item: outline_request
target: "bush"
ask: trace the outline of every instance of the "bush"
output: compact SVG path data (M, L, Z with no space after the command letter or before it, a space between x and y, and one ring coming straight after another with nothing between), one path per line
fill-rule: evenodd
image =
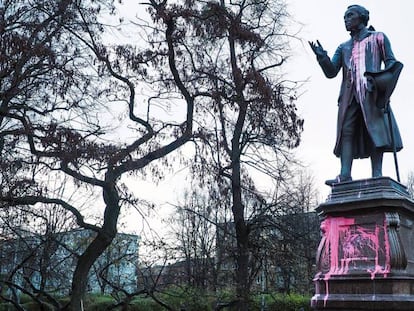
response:
M33 300L29 295L23 294L21 295L20 296L20 305L26 310L30 311L34 311L41 310L42 309L37 302L33 301ZM16 310L16 308L10 303L0 303L0 311L7 311ZM55 310L55 307L51 304L43 300L42 304L43 308L43 310ZM69 300L69 298L57 298L62 305L66 304Z
M280 294L265 294L266 310L271 311L297 311L301 310L306 311L311 311L310 302L311 297L295 294L284 295ZM260 310L260 306L262 297L263 296L259 295L255 297L255 303L256 305L255 310Z
M211 311L216 301L231 301L233 296L230 292L223 293L220 297L209 296L208 293L189 288L172 287L168 290L159 296L162 301L176 310L180 310L182 308L187 311ZM311 297L294 294L287 295L277 294L264 294L266 295L257 294L252 297L251 310L257 311L261 310L262 299L265 298L266 311L311 311L310 302ZM116 302L113 297L106 295L88 295L85 301L85 311L101 311L105 310ZM142 296L140 297L135 297L127 308L128 311L164 311L165 309L149 297ZM26 310L33 311L40 310L39 306L32 301L29 301L28 297L21 297L24 303L23 305ZM16 310L10 304L4 303L0 305L0 311ZM46 310L53 310L50 306L46 306ZM120 307L113 310L120 311ZM62 299L59 300L64 303Z
M46 310L49 311L49 310L51 311L55 310L54 307L49 304L45 303L42 304L42 307L37 303L33 301L29 302L22 304L22 306L25 310L36 311Z
M8 303L1 303L0 306L0 311L6 311L13 310L14 306L13 308L12 304Z
M137 297L131 302L131 306L127 310L134 311L163 311L164 309L156 302L151 298L149 297Z
M86 298L85 303L85 311L100 311L107 310L108 307L116 303L115 299L113 297L105 295L91 295ZM130 304L127 309L129 311L163 311L164 309L152 299L148 297L135 297ZM114 309L110 309L117 311L121 310L121 307L119 307Z
M101 311L112 305L115 301L111 296L105 295L96 294L93 294L89 295L85 298L84 303L85 310L90 311Z
M207 291L203 291L189 287L172 287L165 292L160 298L167 303L166 304L170 305L177 310L183 309L187 311L211 311L211 305L212 299L209 299Z

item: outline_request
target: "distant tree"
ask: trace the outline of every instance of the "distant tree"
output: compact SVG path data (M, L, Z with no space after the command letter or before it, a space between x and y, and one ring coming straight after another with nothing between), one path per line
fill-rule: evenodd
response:
M254 198L250 198L249 206L255 206L255 210L249 208L246 222L250 229L249 252L249 272L248 279L254 293L260 292L311 293L316 251L320 239L318 215L313 210L318 204L318 196L312 177L303 168L297 167L291 177L285 179L274 198L275 206L253 202ZM234 289L238 254L235 227L230 210L225 208L229 205L230 198L224 188L213 190L214 183L206 182L204 187L198 187L193 184L185 199L174 208L169 224L170 230L164 248L169 250L175 246L174 259L176 268L180 267L179 273L171 277L169 284L187 286L216 294L215 298L218 308L231 305L235 301L221 298L220 293ZM158 284L157 290L161 291L166 284ZM164 277L168 272L168 266L165 266ZM189 299L191 293L187 293Z
M406 183L407 189L412 199L413 197L414 199L414 172L409 172Z
M254 260L251 264L252 268L261 272L265 271L264 289L285 292L293 292L308 293L311 288L311 281L313 277L316 251L320 238L318 217L314 210L318 203L318 196L313 179L303 168L296 167L292 176L285 179L278 189L273 199L273 203L264 205L256 215L249 220L251 231L251 250Z
M271 0L259 1L231 1L221 0L219 1L187 1L169 6L165 2L149 1L153 13L153 17L160 25L160 29L167 29L166 33L174 37L174 44L179 52L178 70L184 74L186 83L194 90L198 100L196 123L197 143L193 163L193 172L202 183L206 174L214 174L219 189L226 188L232 199L231 206L237 244L236 264L237 310L247 310L251 281L249 269L250 237L251 230L248 218L252 211L266 203L251 175L253 171L264 173L274 180L284 180L288 165L292 158L288 150L299 145L303 121L297 114L295 104L295 83L284 80L282 66L287 58L289 36L285 28L289 20L284 1ZM164 73L161 69L158 76L168 84L168 79L163 79Z
M223 212L219 207L220 202L214 201L209 198L195 187L186 192L181 203L176 206L173 214L169 222L171 242L176 247L176 259L185 263L185 270L186 280L185 285L204 290L210 290L215 291L216 287L217 270L216 269L217 262L216 241L217 228L224 219L222 213Z

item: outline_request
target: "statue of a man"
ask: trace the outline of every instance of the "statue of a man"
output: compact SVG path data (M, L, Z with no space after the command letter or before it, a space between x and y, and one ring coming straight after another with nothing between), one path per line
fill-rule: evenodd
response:
M372 170L372 177L382 177L382 166L383 152L399 151L402 147L402 142L400 134L389 104L389 99L397 81L403 65L395 59L388 38L384 33L375 31L372 27L367 28L369 17L369 11L360 5L352 5L347 8L344 17L345 27L351 36L350 40L340 44L332 58L328 57L327 53L318 41L309 43L326 77L333 78L337 76L338 72L342 69L342 82L338 102L337 137L333 153L342 160L340 173L336 178L326 181L327 185L352 180L351 173L353 159L370 157Z

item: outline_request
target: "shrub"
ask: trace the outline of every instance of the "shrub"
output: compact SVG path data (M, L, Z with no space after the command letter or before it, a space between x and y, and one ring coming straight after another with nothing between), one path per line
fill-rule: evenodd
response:
M42 304L42 307L37 303L33 301L32 301L22 304L22 306L25 310L36 311L51 311L55 310L54 307L49 304L45 303Z
M13 308L12 304L8 303L1 303L0 306L0 311L6 311L13 310Z
M148 297L137 297L132 301L130 306L128 308L129 311L162 311L165 309L164 308L154 301L152 298Z
M166 304L170 305L174 308L178 310L183 309L187 311L210 311L212 299L209 299L207 291L200 290L189 287L172 287L162 294L162 300L166 302Z
M112 305L115 301L111 296L96 294L90 294L92 295L87 295L84 301L84 304L85 310L90 311L101 311Z
M284 295L280 294L265 294L265 300L267 308L266 310L271 311L296 311L300 310L307 311L311 311L310 302L311 297L295 294ZM261 297L262 296L258 295L255 300L257 305L258 310L260 310Z
M176 310L184 309L187 311L212 311L216 301L221 302L231 301L234 296L229 291L215 296L202 291L190 288L172 287L158 297L163 301ZM262 299L264 299L267 311L311 311L310 302L310 296L304 296L296 294L285 295L279 294L252 295L251 310L256 311L261 310ZM116 302L113 297L106 295L98 295L88 295L85 301L85 311L101 311L105 310ZM165 309L149 297L143 296L138 296L133 299L127 309L129 311L164 311ZM26 310L33 311L40 310L38 304L28 299L28 297L21 297L24 303L23 305ZM16 310L10 304L4 303L0 305L0 311ZM67 302L68 298L60 298L61 303ZM47 310L53 310L51 306L45 304ZM120 311L120 307L112 310Z

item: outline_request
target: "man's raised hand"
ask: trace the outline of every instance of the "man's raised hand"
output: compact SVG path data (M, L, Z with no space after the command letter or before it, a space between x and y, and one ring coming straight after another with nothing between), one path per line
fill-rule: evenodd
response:
M319 41L320 40L316 40L316 43L311 41L308 41L309 44L316 56L319 58L327 55L327 53L323 48Z

